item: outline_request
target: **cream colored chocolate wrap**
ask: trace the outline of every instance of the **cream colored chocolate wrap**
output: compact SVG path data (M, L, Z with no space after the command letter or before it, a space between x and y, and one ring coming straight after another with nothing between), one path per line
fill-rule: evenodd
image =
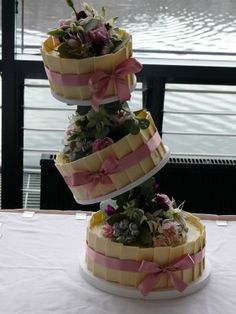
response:
M149 128L140 130L139 134L135 135L129 134L113 144L101 150L72 162L66 162L61 154L58 154L55 163L56 167L64 178L71 178L79 172L89 172L94 173L99 172L105 160L110 157L114 158L118 161L130 154L132 154L132 162L134 164L125 170L109 174L112 184L104 184L101 182L97 184L92 188L90 183L76 186L68 186L76 199L83 201L97 198L101 196L105 196L112 192L117 191L138 180L144 178L145 182L145 176L155 170L158 165L167 161L167 152L158 133L152 118L148 112L143 112L139 114L141 118L149 119L150 123ZM159 137L159 140L156 145L156 148L151 151L148 151L145 158L137 162L135 156L139 149L151 140L154 135Z
M59 57L57 50L57 46L60 44L57 39L51 36L44 41L42 45L41 52L45 68L49 71L54 73L58 76L62 75L57 81L53 81L49 74L48 77L53 94L68 100L68 104L70 100L75 100L82 101L91 99L91 90L88 85L86 86L78 86L77 84L71 85L63 83L63 75L68 74L73 75L92 74L103 70L106 74L111 74L119 64L128 59L132 56L132 39L130 35L123 30L120 29L118 32L121 38L125 38L125 44L116 52L100 56L81 59L63 58ZM117 89L113 80L111 80L105 93L104 98L117 96ZM123 77L127 85L131 90L135 83L135 74L128 74Z
M113 257L121 260L140 261L145 260L157 263L163 267L167 266L172 262L179 259L187 254L194 255L205 248L205 228L198 218L188 212L186 220L188 228L187 238L184 244L174 247L157 247L143 248L136 246L126 246L120 243L112 242L110 238L105 238L102 234L102 229L104 216L102 211L99 211L93 214L87 228L87 245L94 251L109 257ZM88 270L95 276L109 281L118 283L125 286L130 286L137 287L147 274L136 272L122 271L102 266L98 263L90 258L87 253L86 260ZM200 262L195 264L189 268L184 270L175 272L184 283L188 284L200 277L204 270L205 266L205 259L204 255ZM154 290L164 290L173 289L172 284L166 273L163 273L157 283Z

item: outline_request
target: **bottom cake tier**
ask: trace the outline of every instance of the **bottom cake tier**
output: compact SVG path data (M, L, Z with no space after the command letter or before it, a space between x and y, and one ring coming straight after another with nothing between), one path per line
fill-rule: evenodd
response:
M145 296L153 292L160 291L177 291L178 295L187 291L188 286L197 281L201 278L199 287L201 287L208 277L209 269L204 276L205 262L205 228L198 218L189 213L186 213L186 222L188 229L185 243L174 247L166 246L161 246L146 248L132 245L125 245L121 243L114 242L109 238L104 237L102 233L102 224L101 212L96 212L92 217L89 225L87 229L87 244L85 258L86 268L91 275L109 282L117 283L119 287L133 287L139 294Z

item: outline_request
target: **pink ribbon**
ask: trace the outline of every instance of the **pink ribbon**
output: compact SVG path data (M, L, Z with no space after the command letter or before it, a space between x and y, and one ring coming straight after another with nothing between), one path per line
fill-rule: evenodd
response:
M137 272L147 273L147 276L143 280L138 286L138 290L144 295L146 295L155 288L156 284L157 284L161 274L164 273L169 277L173 285L177 290L181 292L185 290L188 285L174 272L178 271L185 270L200 262L204 258L205 254L205 247L197 253L192 255L187 254L182 257L178 260L174 262L167 266L161 266L157 263L144 260L141 261L123 260L117 258L106 256L102 254L95 251L87 246L87 255L91 260L100 265L109 268L122 271Z
M144 144L135 151L132 152L120 159L116 159L115 157L111 156L107 157L103 162L99 170L97 171L90 171L82 170L74 173L70 176L65 176L64 179L69 187L78 186L89 184L88 192L91 193L98 184L108 185L113 184L112 179L111 181L110 175L127 169L144 159L146 157L158 147L161 141L160 135L157 130L153 136L149 139L147 143Z
M116 172L119 171L118 162L118 160L111 156L109 156L102 164L100 169L101 170L92 172L88 171L83 171L72 174L72 176L68 176L64 177L64 178L66 182L69 186L79 186L83 185L90 184L90 186L89 191L92 192L97 185L97 184L102 183L100 184L109 185L114 183L112 181L108 175Z
M142 65L134 58L129 58L120 63L111 73L105 73L104 71L100 71L93 73L79 74L81 75L73 74L63 74L56 72L52 71L47 67L45 65L45 69L48 79L56 84L60 85L79 86L84 86L88 85L91 91L92 95L91 101L92 107L95 111L99 111L99 106L105 94L109 84L113 79L117 90L117 95L120 101L122 102L130 99L130 90L126 80L125 81L125 76L129 74L134 74L142 70Z

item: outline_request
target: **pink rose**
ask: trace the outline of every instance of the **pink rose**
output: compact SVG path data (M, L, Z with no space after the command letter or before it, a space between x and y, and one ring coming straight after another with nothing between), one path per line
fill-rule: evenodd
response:
M101 24L99 26L95 28L88 32L87 37L88 42L96 43L97 44L101 44L103 45L107 43L108 39L108 33L106 28L105 25Z
M113 235L113 227L107 223L103 226L102 231L102 233L104 237L112 237Z
M92 151L95 152L96 152L103 149L112 144L113 144L113 140L111 138L107 137L106 137L102 139L99 139L95 140L92 146Z

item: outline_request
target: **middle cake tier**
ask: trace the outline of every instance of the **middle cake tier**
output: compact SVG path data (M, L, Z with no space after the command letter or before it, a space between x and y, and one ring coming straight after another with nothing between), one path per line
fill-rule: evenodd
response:
M56 159L55 164L74 196L77 202L81 204L90 204L99 202L105 199L119 195L129 190L145 181L156 173L165 165L169 158L169 150L163 143L152 118L149 112L142 110L134 115L136 126L140 123L141 127L136 134L129 133L118 140L114 141L109 137L95 140L92 144L93 149L91 153L84 157L72 160L71 155L64 152L58 154ZM72 133L69 138L71 140L75 135L74 126L71 124L67 131ZM68 142L67 136L67 143L69 147L79 145L76 143L72 144ZM78 127L78 123L74 120L74 125Z

